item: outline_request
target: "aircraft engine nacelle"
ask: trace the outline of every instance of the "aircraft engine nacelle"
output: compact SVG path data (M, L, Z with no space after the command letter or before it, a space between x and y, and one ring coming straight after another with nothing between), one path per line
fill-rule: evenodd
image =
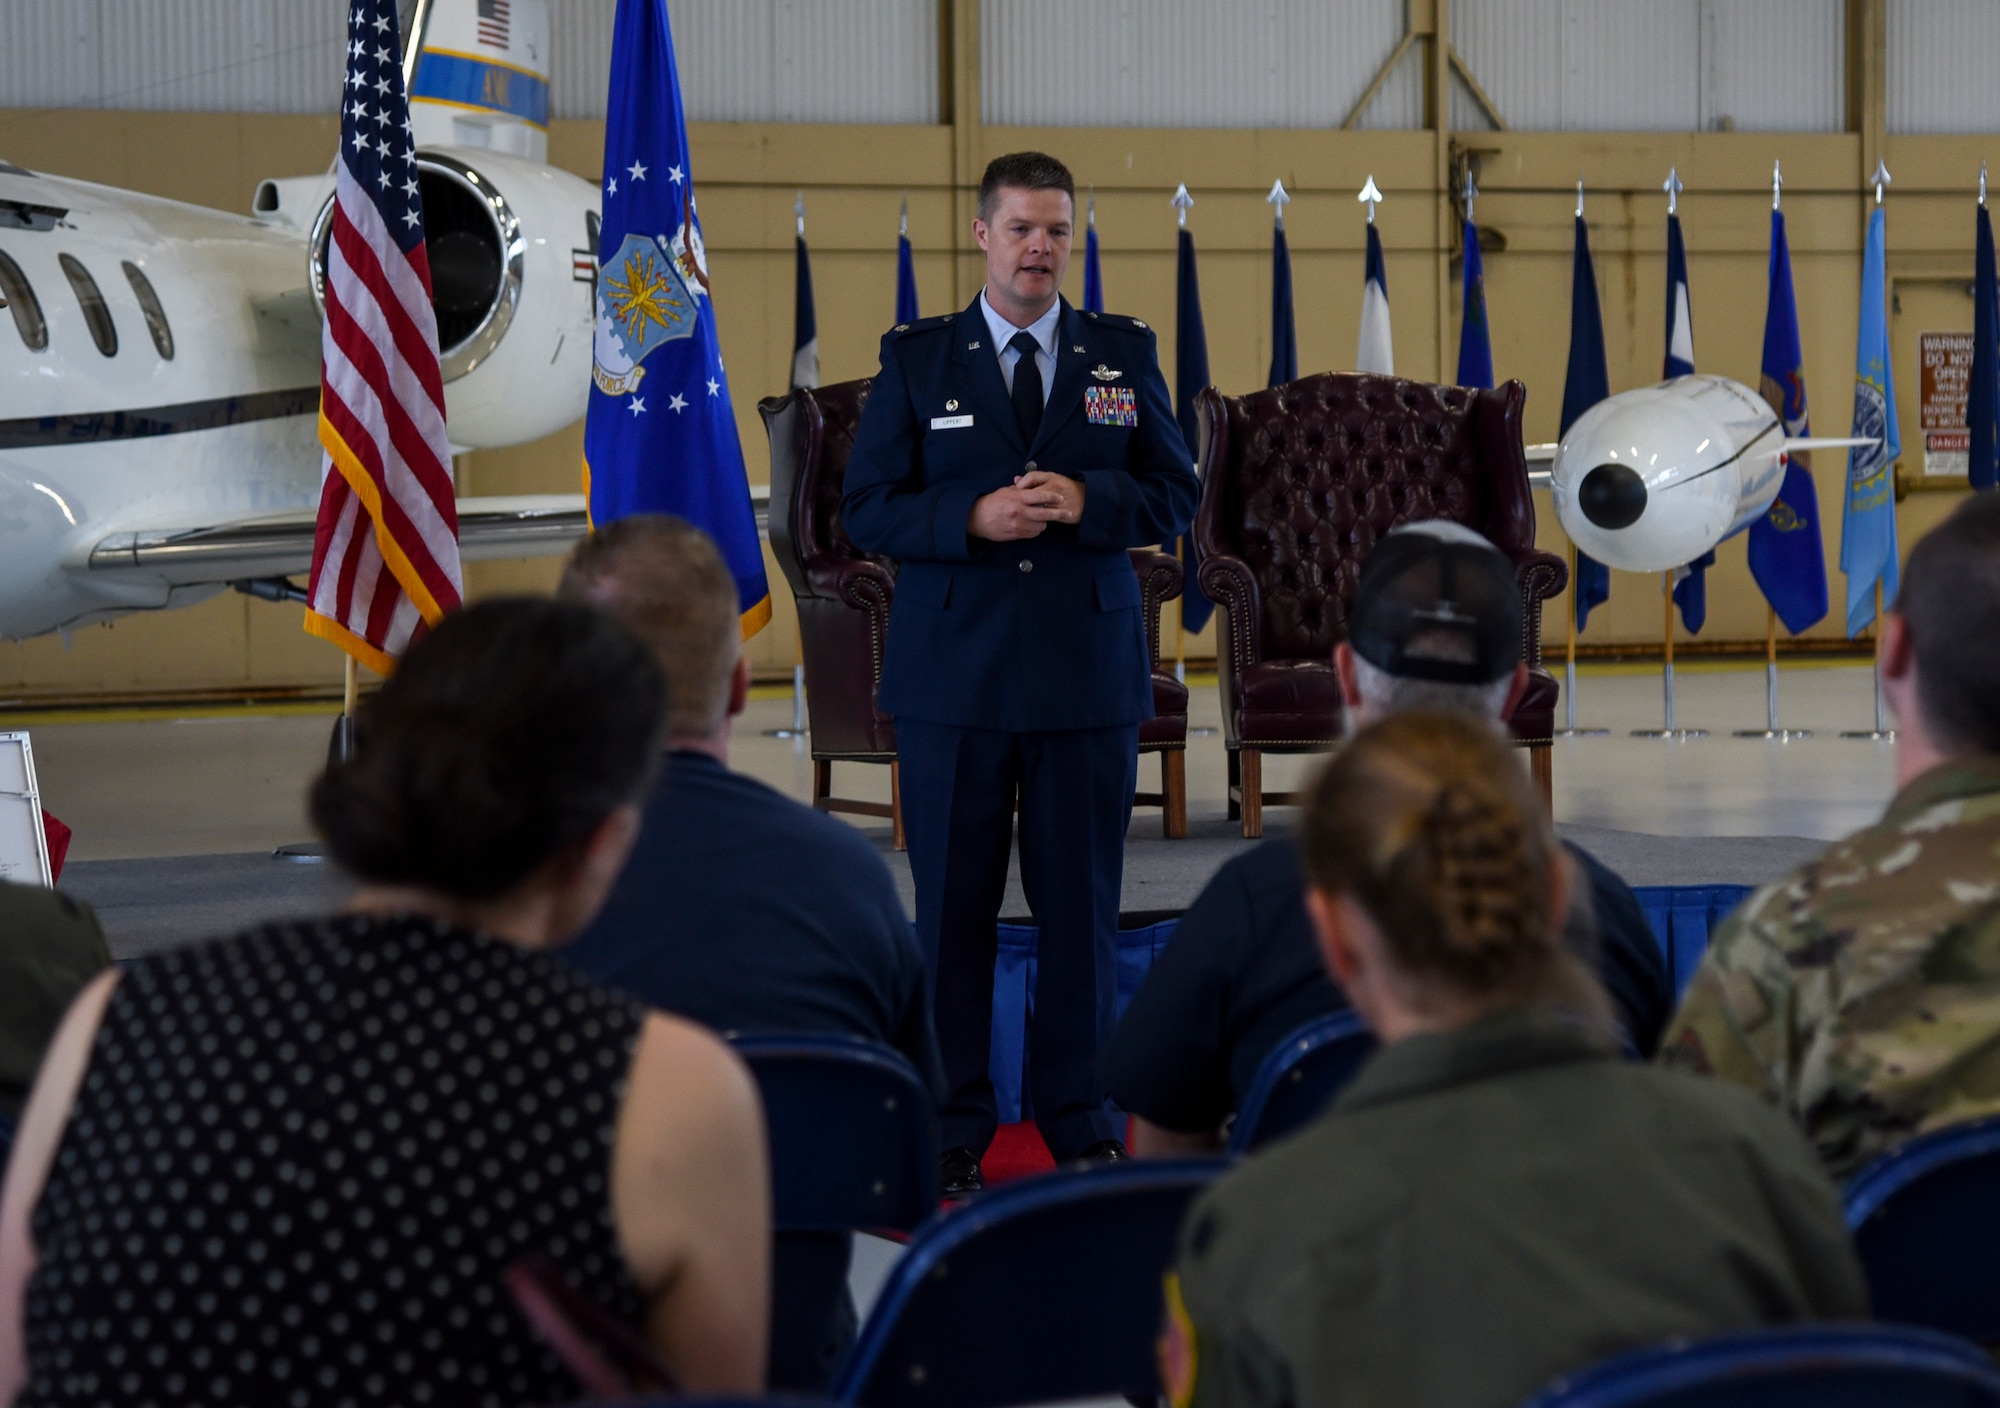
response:
M588 398L594 322L594 280L600 199L596 187L568 172L495 152L456 148L422 148L416 154L445 390L448 433L454 446L477 449L524 443L555 432L583 416ZM333 206L328 198L314 223L311 239L313 290L323 305L326 256Z
M1560 522L1581 551L1612 567L1633 572L1664 572L1688 563L1767 512L1783 481L1787 440L1777 416L1761 396L1737 382L1716 376L1690 375L1611 396L1578 417L1558 444L1551 472L1552 499Z

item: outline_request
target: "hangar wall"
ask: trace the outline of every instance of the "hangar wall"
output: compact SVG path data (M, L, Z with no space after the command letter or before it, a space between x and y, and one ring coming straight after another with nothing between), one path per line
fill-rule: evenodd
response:
M893 305L895 213L907 195L924 310L957 307L977 289L981 268L965 227L979 171L992 155L1032 143L1061 153L1096 195L1110 305L1151 321L1172 366L1175 182L1191 186L1213 375L1226 391L1258 387L1269 358L1269 182L1286 181L1302 368L1351 366L1365 228L1353 194L1371 173L1389 196L1381 211L1400 371L1435 378L1457 355L1454 162L1477 162L1480 224L1506 241L1484 261L1497 369L1528 384L1528 438L1553 439L1565 365L1574 181L1585 180L1614 388L1655 379L1661 353L1665 171L1680 170L1699 366L1755 382L1762 335L1772 159L1781 158L1814 426L1839 434L1850 417L1865 175L1882 154L1892 170L1889 254L1905 469L1916 469L1916 332L1971 328L1972 187L1982 158L2000 158L1997 100L1969 79L1944 83L1963 50L2000 43L1986 5L1963 0L1658 0L1621 28L1584 0L1367 0L1331 18L1301 0L1260 0L1282 44L1248 21L1218 27L1195 0L672 0L726 358L753 482L767 475L756 398L783 389L790 361L793 199L806 195L825 379L866 375ZM0 95L37 94L36 106L0 107L0 155L31 167L243 211L258 178L321 168L336 129L312 96L311 31L282 29L285 0L19 0L0 8ZM0 698L332 685L340 661L297 629L297 610L230 597L179 612L0 649ZM589 177L600 167L602 79L614 0L555 0L557 87L550 159ZM459 467L466 492L569 491L577 482L579 426L535 445L469 456ZM1451 125L1427 128L1438 78L1422 37L1409 45L1350 129L1338 126L1406 33L1439 13L1503 131L1458 74L1444 82ZM1765 617L1737 542L1723 546L1702 643L1761 643ZM1619 575L1583 645L1657 643L1661 600L1653 580ZM1842 459L1822 454L1816 469L1835 609L1812 636L1837 644L1842 580L1837 570ZM795 621L776 570L778 618L751 646L760 671L776 675L796 657ZM552 564L474 566L475 590L547 583ZM150 88L135 93L113 51L137 40L158 30ZM1958 497L1924 491L1900 505L1905 545ZM1643 98L1638 79L1660 63L1674 75ZM1090 82L1145 96L1108 106ZM1543 543L1565 547L1543 499ZM1191 659L1213 654L1207 633L1184 642Z

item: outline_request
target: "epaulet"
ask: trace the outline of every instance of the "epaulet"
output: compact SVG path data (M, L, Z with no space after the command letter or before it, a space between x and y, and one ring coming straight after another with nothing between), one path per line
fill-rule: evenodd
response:
M1086 320L1100 326L1143 332L1151 332L1149 325L1141 320L1121 314L1084 311L1082 315Z
M890 331L890 335L900 337L906 335L931 331L946 327L956 321L958 315L953 313L932 316L909 323L897 324Z

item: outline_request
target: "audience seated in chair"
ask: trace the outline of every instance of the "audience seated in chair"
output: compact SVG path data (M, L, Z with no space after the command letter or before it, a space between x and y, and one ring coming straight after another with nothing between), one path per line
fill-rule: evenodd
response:
M1250 1157L1193 1207L1182 1231L1163 1354L1177 1403L1315 1407L1355 1403L1504 1408L1552 1378L1628 1347L1733 1329L1867 1314L1866 1294L1834 1189L1791 1123L1745 1093L1620 1059L1602 993L1556 933L1571 875L1521 764L1492 724L1448 713L1404 713L1364 730L1337 754L1310 793L1302 834L1313 926L1336 978L1384 1045L1326 1114L1300 1134Z
M1844 1177L1905 1139L1954 1123L2000 1112L2000 730L2000 495L1974 495L1912 548L1895 608L1881 623L1882 688L1897 717L1897 793L1881 821L1834 846L1818 860L1756 892L1718 929L1666 1037L1660 1060L1749 1088L1793 1114L1835 1177Z
M639 825L639 801L661 746L665 687L646 647L604 614L579 604L517 600L471 605L422 636L358 717L356 750L315 782L309 808L334 860L362 882L349 910L148 958L91 982L59 1028L24 1115L0 1210L0 1399L25 1408L67 1403L468 1405L570 1402L579 1388L514 1307L502 1282L511 1266L540 1261L643 1337L690 1392L756 1392L764 1373L770 1198L757 1096L748 1073L721 1040L583 979L547 955L588 921L615 880Z
M737 588L718 550L704 532L676 518L644 514L619 520L577 546L566 568L560 593L607 608L650 646L669 684L668 754L648 796L638 842L604 908L564 956L588 976L729 1035L834 1034L867 1038L898 1049L941 1097L943 1076L932 1024L923 956L886 865L860 832L727 767L731 719L743 709L750 675L741 647ZM856 1328L845 1288L851 1239L842 1233L787 1234L780 1239L771 1367L773 1387L815 1390L824 1386Z
M1286 836L1267 841L1225 863L1199 895L1143 982L1107 1047L1102 1066L1108 1092L1134 1119L1134 1152L1171 1155L1221 1146L1221 1126L1239 1106L1266 1055L1296 1027L1347 1005L1319 956L1307 914L1297 844ZM1529 677L1519 653L1519 598L1512 566L1477 535L1453 523L1410 524L1385 538L1364 569L1349 617L1351 637L1335 648L1334 665L1351 729L1411 708L1447 709L1498 722L1507 720ZM1672 1008L1671 981L1658 946L1632 892L1618 876L1579 848L1566 849L1588 888L1571 903L1564 936L1596 969L1630 1045L1649 1055Z
M54 890L0 880L0 1116L18 1117L48 1043L68 1005L91 979L110 966L111 958L98 920L90 907Z

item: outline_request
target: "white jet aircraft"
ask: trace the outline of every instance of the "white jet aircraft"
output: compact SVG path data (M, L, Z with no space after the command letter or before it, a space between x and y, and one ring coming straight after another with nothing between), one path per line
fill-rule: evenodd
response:
M310 569L321 461L316 432L322 331L317 301L330 217L333 175L264 181L248 218L0 164L0 638L24 638L142 611L188 605L232 586L269 599L304 599L291 578ZM549 18L546 0L517 0L482 21L477 0L419 0L406 59L450 434L459 450L519 444L551 433L582 415L588 395L600 198L594 185L547 164ZM461 555L470 561L560 552L585 529L581 495L459 499Z

